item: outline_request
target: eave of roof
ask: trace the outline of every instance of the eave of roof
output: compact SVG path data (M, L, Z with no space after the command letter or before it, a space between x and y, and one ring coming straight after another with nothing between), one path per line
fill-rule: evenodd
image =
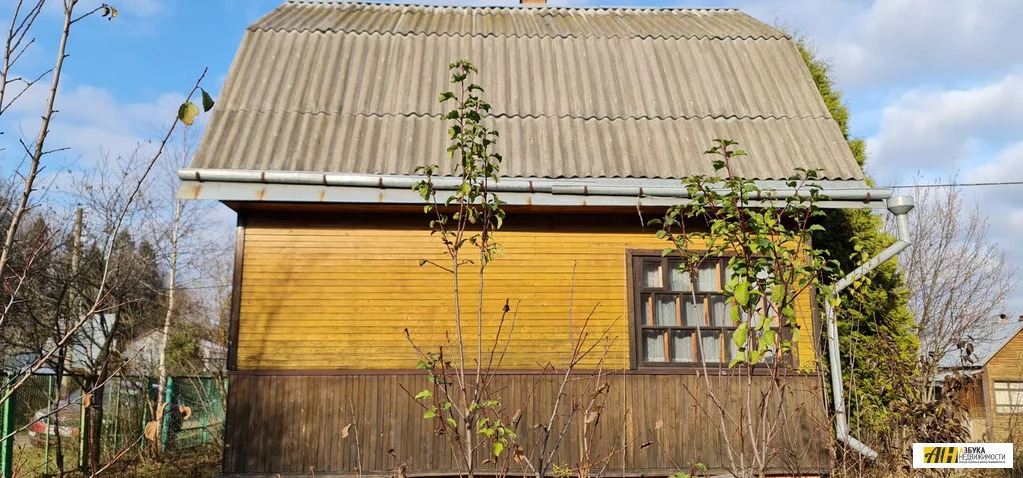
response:
M185 169L178 172L182 183L176 196L186 199L211 199L229 202L241 201L382 204L423 204L422 198L412 190L412 185L425 178L417 175L379 175L307 172L303 171L211 170ZM641 178L503 178L489 187L510 205L555 206L667 206L684 203L691 197L680 181L669 179ZM818 205L827 208L884 208L884 202L893 194L890 189L869 187L862 181L840 181L822 180L813 182L825 197ZM749 197L751 206L767 205L794 196L806 196L811 189L806 184L794 188L785 180L761 180L756 182L763 194L757 197ZM456 177L436 177L433 186L441 191L455 189L460 182Z

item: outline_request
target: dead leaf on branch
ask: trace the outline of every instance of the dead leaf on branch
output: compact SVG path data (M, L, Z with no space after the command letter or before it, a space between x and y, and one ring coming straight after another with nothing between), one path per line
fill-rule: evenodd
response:
M150 421L145 425L144 430L144 435L146 439L152 442L156 442L158 427L158 423L155 421Z
M346 425L341 431L341 438L345 438L349 436L349 431L353 424L349 423L351 424Z

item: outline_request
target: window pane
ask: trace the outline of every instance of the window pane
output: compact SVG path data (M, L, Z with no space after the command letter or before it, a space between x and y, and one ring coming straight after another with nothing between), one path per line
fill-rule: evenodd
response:
M651 313L651 296L652 295L648 294L641 295L638 320L640 324L649 325L653 324Z
M681 261L669 261L669 289L673 291L691 291L691 280L688 271L680 270Z
M694 302L692 297L681 297L684 314L684 322L686 326L705 325L705 317L704 306L702 300L698 298L696 302Z
M717 261L709 260L700 264L699 269L699 275L697 283L697 290L700 291L716 292L720 290L719 283L718 285Z
M672 341L672 347L671 356L673 362L694 362L693 338L694 331L674 331L671 333Z
M1002 405L1023 406L1023 383L1019 382L995 382L995 404Z
M730 316L730 312L731 306L724 296L711 296L710 298L711 320L710 321L712 326L729 326L733 325Z
M710 363L717 363L721 362L721 331L702 331L701 336L701 349L705 362Z
M660 288L662 279L660 262L648 261L643 262L643 285L646 287Z
M663 362L666 360L664 347L665 343L664 336L665 332L661 331L643 331L644 342L643 353L643 360L647 362Z
M669 296L661 295L655 297L655 308L654 321L655 325L668 326L677 325L678 321L677 314L676 300L675 296Z

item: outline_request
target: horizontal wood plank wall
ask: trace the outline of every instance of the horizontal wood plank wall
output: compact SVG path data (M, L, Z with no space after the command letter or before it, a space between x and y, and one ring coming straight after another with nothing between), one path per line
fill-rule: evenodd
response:
M436 267L418 264L424 258L449 268L441 242L427 230L428 217L422 214L333 213L302 216L252 212L247 215L237 349L237 370L287 370L406 369L414 367L418 357L402 333L406 327L419 347L436 352L454 333L451 275ZM513 333L510 313L501 334L512 334L503 369L539 369L548 363L561 364L568 355L571 332L576 333L592 309L588 327L590 341L606 330L615 341L604 366L619 369L629 367L628 290L626 282L626 249L662 250L665 246L651 227L643 228L639 217L551 216L510 216L496 237L505 249L486 271L484 335L491 342L498 329L501 309L507 298L516 314ZM463 328L468 343L467 356L475 357L477 277L472 266L461 268ZM812 331L809 294L798 303L797 311L805 331ZM813 359L815 349L807 332L799 345L799 357L804 364ZM592 354L581 366L595 367L600 354ZM447 357L455 357L447 345Z
M362 473L390 473L403 464L410 475L454 471L456 466L442 436L435 433L437 421L423 419L420 405L408 395L428 386L423 374L327 375L278 375L238 373L230 376L231 406L228 410L230 424L247 424L226 431L225 473L354 473L361 466ZM692 375L620 375L599 380L584 375L570 383L554 428L563 428L572 406L591 393L597 383L610 383L607 398L601 402L599 417L589 423L593 457L605 456L624 447L625 453L616 453L607 463L607 475L644 473L668 475L689 464L698 462L719 470L728 466L717 415L705 392L704 378ZM785 414L773 449L771 469L790 476L818 472L826 468L830 426L823 412L819 377L797 376L787 381ZM494 395L502 404L501 416L512 417L515 410L522 410L516 428L526 456L539 450L537 425L546 425L558 390L558 379L545 374L498 375ZM581 460L583 418L576 413L567 437L554 458L560 466L577 466ZM727 395L730 389L740 390L743 377L711 377L711 385L736 414L739 398ZM754 377L759 385L768 386L766 378Z
M1017 443L1023 443L1023 414L1015 413L999 413L995 402L994 381L1023 382L1023 332L1014 337L987 362L984 376L986 393L985 400L987 407L987 413L991 418L989 430L993 435L991 441L1012 439Z

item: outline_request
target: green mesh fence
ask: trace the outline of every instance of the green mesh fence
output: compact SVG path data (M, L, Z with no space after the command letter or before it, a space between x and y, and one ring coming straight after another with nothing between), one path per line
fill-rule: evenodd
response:
M0 478L11 476L37 476L52 473L56 470L58 442L65 471L75 470L84 464L81 458L83 425L82 420L81 377L66 377L61 388L64 392L58 401L55 394L56 381L52 375L35 375L16 390L9 401L0 405L0 411L10 411L0 418L0 438L13 434L4 444L0 439ZM208 444L221 445L225 412L226 380L209 377L173 377L167 382L173 411L168 417L164 449L183 449ZM114 377L106 383L103 399L104 416L101 435L103 460L107 460L127 448L136 448L140 453L152 445L144 436L146 424L154 420L154 411L161 400L157 400L157 379L149 377Z
M175 377L170 384L171 404L188 407L183 414L180 410L171 413L167 447L172 448L186 448L211 443L220 443L222 435L225 411L226 381L210 377Z

